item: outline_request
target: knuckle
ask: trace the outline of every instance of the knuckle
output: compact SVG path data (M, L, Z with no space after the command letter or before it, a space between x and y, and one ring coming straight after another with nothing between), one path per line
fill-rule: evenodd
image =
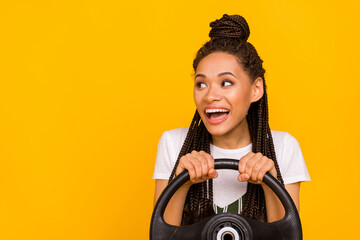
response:
M182 162L182 164L188 161L187 157L186 156L182 156L184 157L181 157L179 161L181 165Z
M267 167L272 168L275 166L274 162L272 161L267 161L266 164Z
M259 174L260 176L264 176L266 172L265 170L261 169L259 172Z
M205 165L207 164L207 159L204 157L200 159L201 163Z
M269 170L275 167L274 163L271 163L269 166Z
M255 164L255 162L253 161L248 161L246 165L246 167L253 168Z
M251 168L247 168L245 171L245 173L247 173L250 177L252 173L252 169Z
M244 157L240 159L239 164L240 164L244 165L247 161L247 159L248 158Z
M212 168L216 167L215 166L215 163L213 159L209 159L211 160L208 160L208 166Z
M196 168L197 168L201 167L201 165L199 161L194 161L193 163Z
M188 171L193 171L194 170L194 166L190 164L186 166L186 169L188 169Z
M258 164L254 166L253 169L254 171L258 172L260 170L261 166Z

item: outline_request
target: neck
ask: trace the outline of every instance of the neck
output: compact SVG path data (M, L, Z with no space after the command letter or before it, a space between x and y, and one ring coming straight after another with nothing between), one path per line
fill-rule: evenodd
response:
M230 132L227 133L223 135L215 136L217 135L212 135L212 144L218 147L226 149L237 149L248 146L250 143L251 145L251 139L248 124L246 118L238 125L238 126Z

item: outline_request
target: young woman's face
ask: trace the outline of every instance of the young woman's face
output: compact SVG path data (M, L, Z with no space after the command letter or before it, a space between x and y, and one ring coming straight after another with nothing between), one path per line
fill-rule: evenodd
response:
M196 70L194 82L194 98L197 109L205 126L211 135L216 136L222 136L232 132L241 133L244 123L245 118L251 103L260 99L262 95L262 79L258 78L252 83L249 77L237 60L235 56L222 52L216 52L207 56L200 61Z

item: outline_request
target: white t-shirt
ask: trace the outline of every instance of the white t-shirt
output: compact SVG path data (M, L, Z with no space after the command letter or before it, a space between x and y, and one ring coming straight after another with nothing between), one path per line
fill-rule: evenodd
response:
M285 184L304 181L310 181L310 177L299 145L296 139L287 132L275 131L271 130L278 164ZM159 141L155 166L153 175L153 179L169 179L171 173L187 134L189 128L185 127L165 131ZM239 172L233 170L224 169L216 171L219 173L217 178L213 180L213 199L216 212L216 206L223 208L237 201L241 201L241 197L245 194L247 187L247 182L239 182L237 179ZM210 143L210 152L214 159L221 158L239 159L248 153L252 150L252 144L239 149L222 149Z

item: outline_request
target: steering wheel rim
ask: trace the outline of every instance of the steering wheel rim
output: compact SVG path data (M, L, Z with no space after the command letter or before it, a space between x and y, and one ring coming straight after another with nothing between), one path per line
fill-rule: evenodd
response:
M166 223L163 216L167 205L174 193L185 183L190 179L189 173L185 170L172 180L168 186L164 189L157 202L153 211L150 228L150 240L174 240L178 239L187 240L212 240L225 239L227 238L219 238L220 230L227 227L234 229L238 232L237 238L229 238L227 239L251 240L270 239L277 240L283 240L287 239L296 240L302 240L302 232L301 223L297 209L292 199L286 190L273 176L268 173L265 174L263 181L278 197L285 209L285 216L280 220L270 223L259 222L241 215L229 213L224 213L211 216L189 226L174 226ZM238 170L238 166L239 160L233 159L215 159L215 169L227 169ZM236 235L233 229L231 234Z

